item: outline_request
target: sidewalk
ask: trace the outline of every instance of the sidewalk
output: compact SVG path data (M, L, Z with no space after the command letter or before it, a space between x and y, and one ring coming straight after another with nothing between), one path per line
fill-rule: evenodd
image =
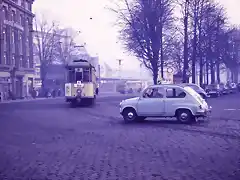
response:
M0 102L0 104L17 103L26 102L34 101L49 100L59 99L63 99L66 97L59 97L51 98L53 97L48 98L42 97L44 98L40 98L32 99L34 98L25 99L9 100L7 100ZM96 97L99 98L112 97L127 96L131 95L135 96L139 95L135 93L131 94L121 94L117 92L102 92Z
M64 97L49 98L43 98L45 97L42 98L38 98L32 99L34 98L24 99L11 100L7 100L0 102L0 104L17 103L23 102L38 101L50 99L60 99Z

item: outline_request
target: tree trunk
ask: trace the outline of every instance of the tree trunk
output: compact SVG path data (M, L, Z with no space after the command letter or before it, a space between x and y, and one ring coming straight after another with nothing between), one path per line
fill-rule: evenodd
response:
M160 61L161 59L161 75L162 79L166 78L164 76L164 63L163 52L163 48L161 44L161 50L160 51L161 55L160 59L161 57Z
M211 84L214 84L215 82L215 75L214 64L212 60L211 61L210 69L211 73Z
M184 22L184 56L183 71L183 77L182 79L183 83L187 83L188 82L188 78L187 73L189 67L188 56L188 12L189 14L188 7L189 5L187 0L185 2Z
M189 18L185 17L184 24L184 56L183 71L183 83L187 83L188 79L187 72L189 67L188 56L188 31L187 33L188 27L188 19Z
M209 67L208 60L205 61L207 61L206 64L206 83L209 84Z
M199 83L201 88L203 84L203 64L202 60L203 62L202 57L200 57L199 68ZM201 56L201 55L200 54L200 56Z
M161 40L160 49L160 55L161 69L161 78L164 79L164 64L163 49L163 31L162 33L163 29L161 27L160 36L160 42Z
M153 72L153 80L154 85L157 85L158 83L158 72L154 72L156 73Z
M151 65L152 65L153 75L153 81L155 85L158 84L158 75L159 71L158 64L159 57L159 53L160 52L156 51L154 52L153 53L153 59Z
M158 84L158 68L156 63L154 66L153 64L153 81L154 85Z
M196 54L197 46L196 48L197 44L197 17L196 10L195 8L194 17L194 30L193 45L193 50L192 65L192 83L196 84L194 83L196 83Z
M216 71L217 75L217 82L218 84L221 83L220 74L220 65L221 64L217 63Z

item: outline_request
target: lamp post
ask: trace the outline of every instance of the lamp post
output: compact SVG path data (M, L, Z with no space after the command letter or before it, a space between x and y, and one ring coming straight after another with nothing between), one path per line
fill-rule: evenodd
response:
M117 59L119 68L119 79L121 79L122 78L121 73L122 61L124 60L120 59Z
M140 78L142 81L142 65L144 64L140 63Z

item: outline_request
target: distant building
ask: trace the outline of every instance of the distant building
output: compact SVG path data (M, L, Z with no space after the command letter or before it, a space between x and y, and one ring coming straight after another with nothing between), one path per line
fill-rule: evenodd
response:
M29 90L33 85L34 72L33 61L33 55L32 46L33 42L32 33L32 23L34 15L32 12L32 5L35 0L19 0L15 1L11 0L0 0L0 36L1 34L0 43L0 90L5 96L6 99L8 95L8 91L11 91L16 98L21 98L25 96Z

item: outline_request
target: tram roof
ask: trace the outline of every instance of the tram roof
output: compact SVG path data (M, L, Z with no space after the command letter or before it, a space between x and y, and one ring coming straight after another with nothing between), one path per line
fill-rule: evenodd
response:
M66 67L94 67L90 64L92 63L90 63L86 60L81 59L77 60L74 60L66 65L68 66Z

